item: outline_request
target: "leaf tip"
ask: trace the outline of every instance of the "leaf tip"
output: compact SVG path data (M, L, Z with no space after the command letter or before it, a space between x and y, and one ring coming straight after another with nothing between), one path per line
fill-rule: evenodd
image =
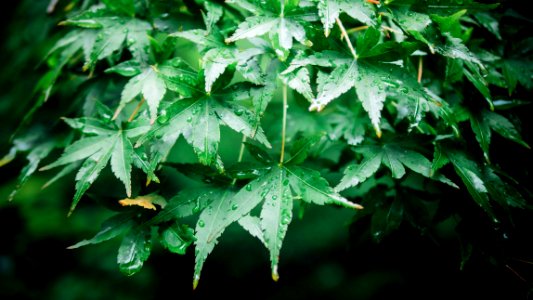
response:
M193 290L196 290L198 286L200 277L199 275L194 275L193 284Z
M279 280L278 266L276 265L274 265L272 269L272 274L271 272L272 279L274 282L278 282Z
M112 121L116 120L122 109L123 108L119 106L115 111L111 120L114 120Z
M378 127L380 126L375 126L375 131L377 138L381 138L382 136L382 132L380 128Z

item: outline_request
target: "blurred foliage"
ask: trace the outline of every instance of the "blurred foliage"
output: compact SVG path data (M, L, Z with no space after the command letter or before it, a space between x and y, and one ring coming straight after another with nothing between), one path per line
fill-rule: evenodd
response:
M395 297L446 299L458 296L519 299L528 297L532 287L531 206L531 92L533 88L533 21L520 1L427 0L207 1L60 0L44 1L23 0L3 7L0 85L1 143L0 226L3 238L0 250L0 299L157 299L169 296L192 298L214 297L380 299ZM206 257L201 288L193 292L189 283L193 269L195 288ZM278 279L278 268L284 275L277 284L267 278ZM46 170L61 166L55 173Z

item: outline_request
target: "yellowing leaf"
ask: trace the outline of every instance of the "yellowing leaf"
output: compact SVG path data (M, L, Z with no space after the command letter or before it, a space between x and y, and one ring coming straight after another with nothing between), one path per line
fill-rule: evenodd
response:
M156 206L154 204L158 205L162 208L164 208L167 202L166 201L162 196L154 194L150 194L148 195L144 195L133 198L127 198L120 200L119 199L119 204L123 206L131 206L133 205L142 207L146 209L149 209L156 210Z

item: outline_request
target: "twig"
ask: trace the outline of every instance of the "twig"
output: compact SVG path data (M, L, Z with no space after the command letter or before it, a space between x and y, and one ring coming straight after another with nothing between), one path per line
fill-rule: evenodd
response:
M341 37L342 39L342 36L346 37L346 42L355 60L356 58L357 60L357 55L353 46L349 38L348 34L345 29L340 19L337 16L336 21L336 22L340 29L342 34Z

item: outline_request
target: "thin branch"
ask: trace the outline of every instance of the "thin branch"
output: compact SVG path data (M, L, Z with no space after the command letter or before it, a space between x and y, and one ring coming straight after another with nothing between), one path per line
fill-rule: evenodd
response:
M341 37L341 39L344 35L347 44L355 60L356 58L357 60L357 55L353 46L349 38L349 36L344 27L340 19L337 16L336 21L336 22L340 29L342 34Z
M504 266L509 270L516 276L521 280L525 282L527 282L527 280L516 271L507 264Z
M286 125L287 113L287 85L283 83L283 107L282 128L282 135L280 160L279 165L281 166L283 165L285 148Z
M145 101L144 97L142 97L141 100L135 108L134 110L128 119L128 122L134 121L133 120L138 113L142 105Z
M422 82L423 68L423 57L421 56L419 56L418 67L418 74L417 79L418 83L420 83Z
M349 34L364 30L368 29L370 27L367 25L362 25L364 26L360 26L348 29L346 32ZM341 39L345 37L343 36L342 36Z

